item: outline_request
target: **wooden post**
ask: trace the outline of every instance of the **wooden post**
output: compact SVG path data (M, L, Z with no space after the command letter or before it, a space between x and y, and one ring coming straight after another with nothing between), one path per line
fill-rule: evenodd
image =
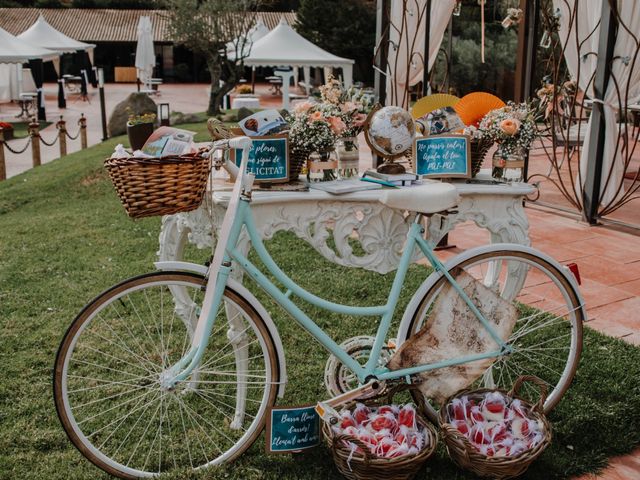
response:
M5 180L6 180L6 167L4 149L4 142L5 144L4 136L4 132L2 127L0 127L0 181Z
M82 113L81 116L78 122L80 129L81 149L86 149L87 147L87 138L86 123L86 119Z
M66 123L63 119L63 117L61 114L60 119L56 124L56 127L58 131L59 141L60 152L60 156L62 157L67 155L66 130Z
M32 162L34 167L41 165L40 144L39 124L34 116L28 126L28 133L31 138L32 154Z

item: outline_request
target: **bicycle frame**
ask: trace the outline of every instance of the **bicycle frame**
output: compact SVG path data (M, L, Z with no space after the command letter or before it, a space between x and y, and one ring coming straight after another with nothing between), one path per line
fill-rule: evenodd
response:
M388 380L405 377L409 381L412 375L440 368L453 366L484 359L500 357L512 349L499 335L456 282L433 252L432 246L422 237L424 229L420 223L422 216L418 213L409 230L405 247L387 301L385 305L361 307L338 304L316 296L298 285L279 268L268 252L256 228L250 206L250 182L247 190L240 196L227 237L224 244L218 243L215 255L222 255L219 271L210 277L207 289L211 287L211 279L215 277L209 303L206 298L190 350L182 359L163 374L163 382L168 388L186 379L198 365L206 347L231 269L232 261L239 266L309 333L323 346L334 355L356 375L361 384L373 379ZM392 371L377 365L396 307L403 284L416 246L426 256L436 272L441 272L468 306L497 344L497 350ZM305 313L289 298L294 295L323 309L341 314L359 316L380 316L380 321L372 349L364 367L352 358ZM252 245L265 267L286 289L284 293L237 248L237 241L244 227L249 237ZM244 157L240 172L244 171ZM243 182L237 181L236 188Z

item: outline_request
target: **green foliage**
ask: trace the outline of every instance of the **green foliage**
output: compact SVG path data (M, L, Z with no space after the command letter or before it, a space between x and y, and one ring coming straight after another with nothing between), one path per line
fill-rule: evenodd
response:
M246 38L247 33L255 23L255 12L259 5L259 0L165 0L164 4L169 11L168 17L171 35L177 44L181 44L204 57L211 77L211 89L209 105L207 113L211 115L219 113L222 97L233 88L243 73L243 58L247 56L249 51L244 40L236 43L233 60L227 56L227 44L238 38Z
M373 52L375 44L375 2L367 2L363 0L354 0L347 2L339 0L318 1L314 0L301 0L296 19L296 30L308 39L322 48L336 55L356 60L354 75L359 80L370 81L373 75L372 64Z
M460 17L453 17L453 35L450 84L456 94L461 96L473 91L486 91L497 95L505 100L513 98L514 73L516 64L517 29L504 30L500 23L506 14L506 8L516 6L513 1L487 2L485 9L485 63L481 62L481 29L480 8L475 1L464 1ZM441 52L448 49L448 37L446 33L434 69L434 85L439 86L443 83L447 68L445 55Z

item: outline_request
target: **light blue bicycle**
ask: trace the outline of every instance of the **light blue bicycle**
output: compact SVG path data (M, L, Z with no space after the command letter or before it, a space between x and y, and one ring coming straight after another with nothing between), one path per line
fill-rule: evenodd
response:
M109 473L124 478L149 477L183 468L200 468L236 459L254 442L264 428L267 409L283 394L287 382L285 356L278 331L268 312L246 288L229 277L232 268L241 268L330 353L325 379L331 397L367 384L380 388L393 382L416 382L429 397L438 399L449 389L470 384L507 387L521 374L533 374L547 382L550 392L544 408L549 411L558 403L574 376L581 353L584 306L573 276L553 259L529 247L513 244L497 244L471 249L443 264L432 252L432 245L424 239L423 217L437 212L444 214L458 202L454 187L443 183L429 183L416 187L383 191L380 200L391 207L407 209L411 223L405 247L386 304L360 307L337 304L318 297L291 281L270 256L256 231L251 210L252 175L245 173L251 140L243 137L213 143L217 167L224 166L236 180L211 265L207 267L179 261L157 265L161 271L132 278L110 288L87 305L73 322L62 341L55 363L54 393L57 411L70 440L91 462ZM370 317L378 323L376 337L357 336L340 346L295 304L295 298L343 315ZM394 341L400 349L389 364L393 350L386 340L407 272L416 247L430 261L434 271L423 281L405 310ZM279 285L275 284L237 248L238 236L245 231L258 257ZM219 152L231 148L244 149L240 168L221 158ZM415 336L417 342L405 342Z

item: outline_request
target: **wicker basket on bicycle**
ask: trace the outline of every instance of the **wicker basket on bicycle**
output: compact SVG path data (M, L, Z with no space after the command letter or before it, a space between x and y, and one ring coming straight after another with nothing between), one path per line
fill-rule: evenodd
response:
M424 416L425 408L423 397L413 385L401 385L393 388L387 393L363 402L367 407L375 407L391 404L395 394L407 390L415 390L417 394L415 396L417 405L416 412L416 421L425 436L425 445L417 454L408 454L393 458L382 458L370 453L368 446L358 439L350 435L338 434L324 421L322 425L323 435L332 452L333 458L337 468L343 476L350 480L411 480L421 468L429 457L434 453L437 443L437 432ZM346 405L347 410L353 410L355 403ZM359 448L355 450L349 443Z
M110 158L104 161L104 165L120 199L129 216L133 218L139 218L151 216L167 215L196 209L202 202L209 176L210 160L198 153L175 156L165 156L161 158Z
M547 394L547 385L536 376L522 376L516 379L510 392L498 389L485 389L463 390L451 396L440 410L439 417L442 437L451 458L461 467L469 470L479 476L506 479L516 477L523 474L529 466L546 448L550 444L552 435L551 427L543 412L543 407ZM460 429L454 418L455 401L461 406L461 399L465 398L477 405L488 393L498 392L514 405L513 400L518 400L517 404L521 406L519 413L526 416L511 419L509 429L515 430L514 422L519 421L518 433L522 434L524 428L529 429L523 422L534 422L541 435L532 446L510 456L505 448L515 448L514 443L509 447L504 446L510 443L504 440L495 444L486 446L486 454L481 452ZM532 382L540 388L541 393L538 402L533 405L518 395L524 382ZM473 439L481 441L487 433L480 433L480 429L473 432L474 425L470 434ZM490 422L484 422L484 432ZM469 414L469 408L465 407L465 415ZM475 410L481 414L487 410ZM470 419L471 424L476 420ZM479 420L486 420L481 416ZM483 437L478 439L475 435Z

